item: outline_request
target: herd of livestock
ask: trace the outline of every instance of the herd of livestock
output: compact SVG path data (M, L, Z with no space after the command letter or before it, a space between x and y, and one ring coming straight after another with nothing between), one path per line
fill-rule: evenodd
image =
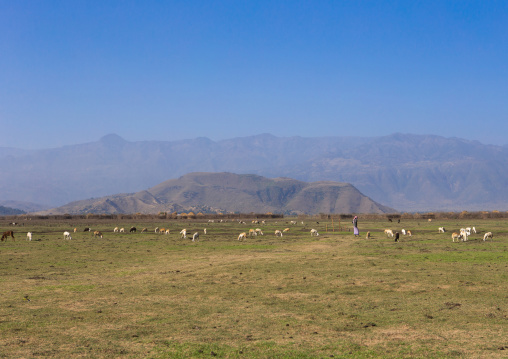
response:
M465 242L472 233L477 233L475 226L474 227L461 228L459 232L453 232L451 236L453 242L458 241ZM252 228L247 231L240 233L237 238L240 241L245 240L249 237L259 236L263 236L264 234L261 228ZM399 240L400 233L386 228L383 232L389 237L395 238L396 243ZM92 232L94 238L103 238L102 232L86 227L83 231L86 232ZM15 241L14 232L12 230L4 232L0 240L3 241L10 237ZM156 227L153 232L160 234L170 234L170 229ZM282 237L285 232L289 232L291 228L286 228L283 230L275 230L273 234L277 237ZM70 231L63 231L63 239L70 240L72 239L72 235ZM483 241L489 239L493 240L493 233L489 231L483 235ZM189 237L194 242L199 240L199 232L195 232ZM124 233L126 232L125 228L114 227L113 233ZM401 231L402 235L411 237L413 233L409 230L402 229ZM181 238L187 238L187 229L182 229L179 233ZM319 236L318 231L313 228L309 231L311 236ZM26 236L27 240L31 241L33 236L33 232L28 232ZM265 221L252 220L252 224L266 224ZM137 232L137 228L133 226L128 230L130 234ZM445 233L446 229L443 227L438 227L438 233ZM371 238L371 234L369 230L366 235L367 240ZM143 228L140 233L148 232L148 228ZM206 235L208 229L204 228L202 232ZM291 221L290 224L297 225L297 221ZM247 224L240 220L239 224ZM73 232L76 233L78 229L74 228ZM213 220L209 220L209 222L213 222Z

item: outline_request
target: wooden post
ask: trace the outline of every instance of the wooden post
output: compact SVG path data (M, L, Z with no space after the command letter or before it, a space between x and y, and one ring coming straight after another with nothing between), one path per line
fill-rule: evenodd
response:
M332 232L334 232L334 227L333 216L332 219Z

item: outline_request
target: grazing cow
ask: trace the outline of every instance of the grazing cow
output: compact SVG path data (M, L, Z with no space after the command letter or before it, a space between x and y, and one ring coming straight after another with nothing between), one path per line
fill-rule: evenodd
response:
M27 234L27 238L25 238L29 241L32 241L32 232L28 232Z
M14 236L13 231L7 231L5 232L4 232L1 238L1 242L2 241L6 240L8 236L11 236L14 241L15 241L15 237Z
M187 229L186 231L186 229L182 229L180 232L181 236L181 238L186 238Z
M71 240L72 238L69 232L68 231L64 231L66 232L63 232L63 239Z
M279 230L275 230L275 236L279 236L282 237L283 235L281 231Z
M384 232L386 235L393 238L394 236L393 231L390 229L385 229Z
M239 234L238 238L239 242L241 240L246 240L247 235L246 232L243 232Z
M98 237L103 238L103 236L101 232L99 231L94 231L94 237Z
M192 242L195 242L193 241L199 240L199 234L200 233L196 232L193 234Z
M317 230L315 229L311 229L310 231L310 235L313 236L319 236L319 234Z
M483 241L485 241L489 238L490 238L492 242L493 238L493 233L491 232L486 232L483 238Z
M439 227L438 230L439 233L445 233L446 231L444 227Z
M134 226L130 228L130 233L134 233L133 232L135 233L137 229L136 230L136 226L135 228Z

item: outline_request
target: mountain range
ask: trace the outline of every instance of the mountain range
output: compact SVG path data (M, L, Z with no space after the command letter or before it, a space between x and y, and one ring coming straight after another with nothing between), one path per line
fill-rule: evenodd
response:
M271 179L283 177L310 183L326 181L349 183L375 202L400 211L508 210L508 148L504 146L485 145L479 142L456 138L448 138L432 135L398 134L376 137L278 137L266 134L216 141L204 138L175 141L127 141L114 134L105 136L94 142L48 149L32 150L0 148L0 168L4 169L0 181L0 205L5 205L5 201L35 203L46 208L61 206L73 201L103 197L123 193L136 193L192 172L220 173L224 172L262 176Z

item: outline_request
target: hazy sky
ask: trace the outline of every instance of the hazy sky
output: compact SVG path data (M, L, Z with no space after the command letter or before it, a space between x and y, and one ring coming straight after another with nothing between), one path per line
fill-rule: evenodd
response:
M508 144L508 1L429 0L373 1L352 0L258 1L150 1L0 0L0 147L43 148L95 141L106 134L115 133L130 141L151 140L178 140L204 136L214 140L268 133L278 136L376 136L394 133L432 134L478 140L486 144Z

